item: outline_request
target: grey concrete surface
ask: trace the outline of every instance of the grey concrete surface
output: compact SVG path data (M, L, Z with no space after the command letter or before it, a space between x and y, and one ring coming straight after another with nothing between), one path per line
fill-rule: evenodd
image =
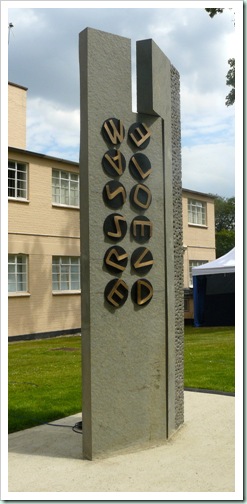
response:
M167 429L170 434L183 423L183 332L184 326L181 173L181 151L179 74L156 44L145 41L139 41L137 52L142 46L142 57L137 66L137 78L139 83L144 80L143 93L154 99L152 105L145 101L145 110L140 102L137 113L132 112L131 73L131 39L89 28L80 33L79 44L81 113L80 142L81 220L82 294L82 322L81 326L82 342L82 388L84 415L84 457L90 459L105 453L126 449L135 444L138 450L157 440L165 442ZM101 165L105 154L117 148L125 158L127 167L120 177L120 181L126 191L126 201L116 209L125 220L128 233L113 237L104 232L104 223L114 211L102 196L103 187L111 181ZM149 218L148 231L152 225L152 234L144 240L154 259L154 264L146 276L152 287L153 296L150 303L145 306L132 301L132 288L140 279L140 275L131 265L131 256L141 246L135 234L131 230L131 223L135 220L138 230L143 229L138 216ZM114 278L105 265L103 260L110 247L114 245L116 238L129 258L127 266L121 274L121 280L125 282L125 292L130 293L123 306L118 306L121 296L116 288L114 298L118 308L109 303L104 294L105 289ZM140 150L150 160L152 172L145 183L148 193L152 198L149 207L134 205L131 195L137 181L128 170L129 160ZM105 124L113 117L121 121L125 131L125 136L117 128L112 135L106 134ZM134 127L136 144L129 135L129 127ZM147 145L138 142L147 136L150 141ZM150 74L151 69L157 70L153 80ZM155 106L155 115L150 115L151 106ZM149 62L148 78L146 64L148 58ZM115 234L117 227L115 221L113 228ZM158 111L165 116L157 116Z
M187 391L185 395L185 423L170 440L161 445L140 451L116 454L107 458L90 461L82 460L82 435L74 432L72 428L81 418L80 413L54 422L62 427L44 425L9 435L9 500L12 492L71 492L97 492L95 500L100 499L98 492L235 492L235 397Z

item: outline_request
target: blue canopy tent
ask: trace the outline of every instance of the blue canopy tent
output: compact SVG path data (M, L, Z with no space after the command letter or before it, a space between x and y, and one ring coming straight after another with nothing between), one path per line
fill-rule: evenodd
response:
M192 267L193 289L194 313L194 323L195 327L206 326L235 326L235 247L230 252L215 260L196 267Z

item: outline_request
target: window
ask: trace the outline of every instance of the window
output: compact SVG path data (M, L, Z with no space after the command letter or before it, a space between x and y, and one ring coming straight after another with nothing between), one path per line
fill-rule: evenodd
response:
M80 290L80 257L60 257L54 256L52 259L52 287L53 291L67 291Z
M205 225L206 225L206 203L201 201L190 199L188 199L188 221L190 224Z
M189 312L189 300L188 298L184 298L184 312Z
M71 172L67 172L54 169L52 171L52 202L56 204L66 205L71 206L79 207L79 175Z
M209 261L203 260L190 260L189 263L189 283L190 287L193 287L192 270L193 267L195 267L199 266L208 262Z
M8 257L8 292L27 292L27 256L19 254L15 255L10 254Z
M8 160L8 197L11 198L27 199L27 165L23 163Z

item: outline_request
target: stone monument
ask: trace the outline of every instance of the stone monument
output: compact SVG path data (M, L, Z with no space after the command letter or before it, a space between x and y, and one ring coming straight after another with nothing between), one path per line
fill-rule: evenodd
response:
M180 115L180 91L179 74L152 39L137 42L137 113L132 112L131 71L131 40L87 27L79 36L81 124L80 143L81 218L82 304L82 393L83 415L83 458L90 459L106 456L119 451L134 450L164 443L183 422L183 280Z

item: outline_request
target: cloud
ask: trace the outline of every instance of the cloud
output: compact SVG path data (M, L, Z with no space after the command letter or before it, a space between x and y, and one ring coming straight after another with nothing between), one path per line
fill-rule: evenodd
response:
M9 9L9 20L14 23L13 35L9 49L10 59L10 80L15 80L15 74L23 80L23 84L30 88L30 96L37 96L41 94L48 99L52 99L75 106L79 99L79 81L78 40L79 32L88 26L131 38L132 40L133 56L135 60L135 40L151 38L158 44L181 74L181 82L193 92L199 89L200 92L213 91L219 86L225 84L225 76L227 72L227 59L231 54L226 55L226 49L229 45L233 30L233 24L226 13L211 20L203 8L197 9L179 9L175 8L153 9L148 8L138 9L113 9L109 8L89 9L33 9L20 9Z
M39 153L43 153L52 156L59 157L78 162L79 156L79 142L80 120L80 113L79 109L69 110L71 109L63 109L51 102L40 98L33 98L28 101L27 118L27 141L28 149Z
M226 143L219 143L217 144L203 144L190 147L185 146L182 150L183 178L183 187L192 190L215 194L222 196L230 197L234 196L235 188L235 180L234 173L235 159L234 146L231 146Z
M229 143L232 147L234 143L234 107L227 108L222 95L216 92L214 93L204 93L203 96L200 92L191 93L189 89L183 87L181 91L181 107L182 129L182 135L183 145L200 144L203 136L204 136L204 143L218 143L223 141Z
M187 145L183 146L182 151L182 161L183 187L198 191L211 193L229 197L234 195L234 168L235 164L234 153L234 146L227 143L218 141L217 131L212 132L212 125L206 124L204 119L202 126L201 134L205 140L205 130L208 129L210 136L214 134L217 141L210 143ZM41 153L78 162L79 158L79 144L80 114L79 109L69 110L62 109L50 102L39 98L29 100L27 117L28 135L27 141L29 150ZM200 138L199 131L195 132L193 124L191 135L199 140ZM222 128L220 123L217 128Z
M133 107L135 109L135 45L136 41L152 38L170 60L180 73L181 91L181 120L183 155L183 182L187 187L204 192L217 181L219 189L232 195L234 184L234 121L235 107L225 107L225 97L230 90L225 83L228 67L227 60L234 55L235 47L233 12L226 7L223 14L210 19L204 8L204 1L200 7L176 8L176 1L167 8L109 8L107 3L107 8L36 8L31 2L32 8L9 9L9 21L14 24L9 45L9 80L28 87L28 149L77 161L79 157L79 66L78 46L79 34L86 26L132 39L132 57ZM198 176L198 162L203 163L204 171L208 184ZM224 168L228 168L226 178ZM207 161L211 163L206 169Z
M181 75L183 84L190 88L191 92L213 92L225 83L225 75L227 71L227 61L231 53L226 53L226 47L229 48L231 42L234 29L233 23L229 18L227 11L211 20L203 8L195 9L170 9L162 16L161 9L157 13L151 28L152 36L159 46L163 48L170 59Z

